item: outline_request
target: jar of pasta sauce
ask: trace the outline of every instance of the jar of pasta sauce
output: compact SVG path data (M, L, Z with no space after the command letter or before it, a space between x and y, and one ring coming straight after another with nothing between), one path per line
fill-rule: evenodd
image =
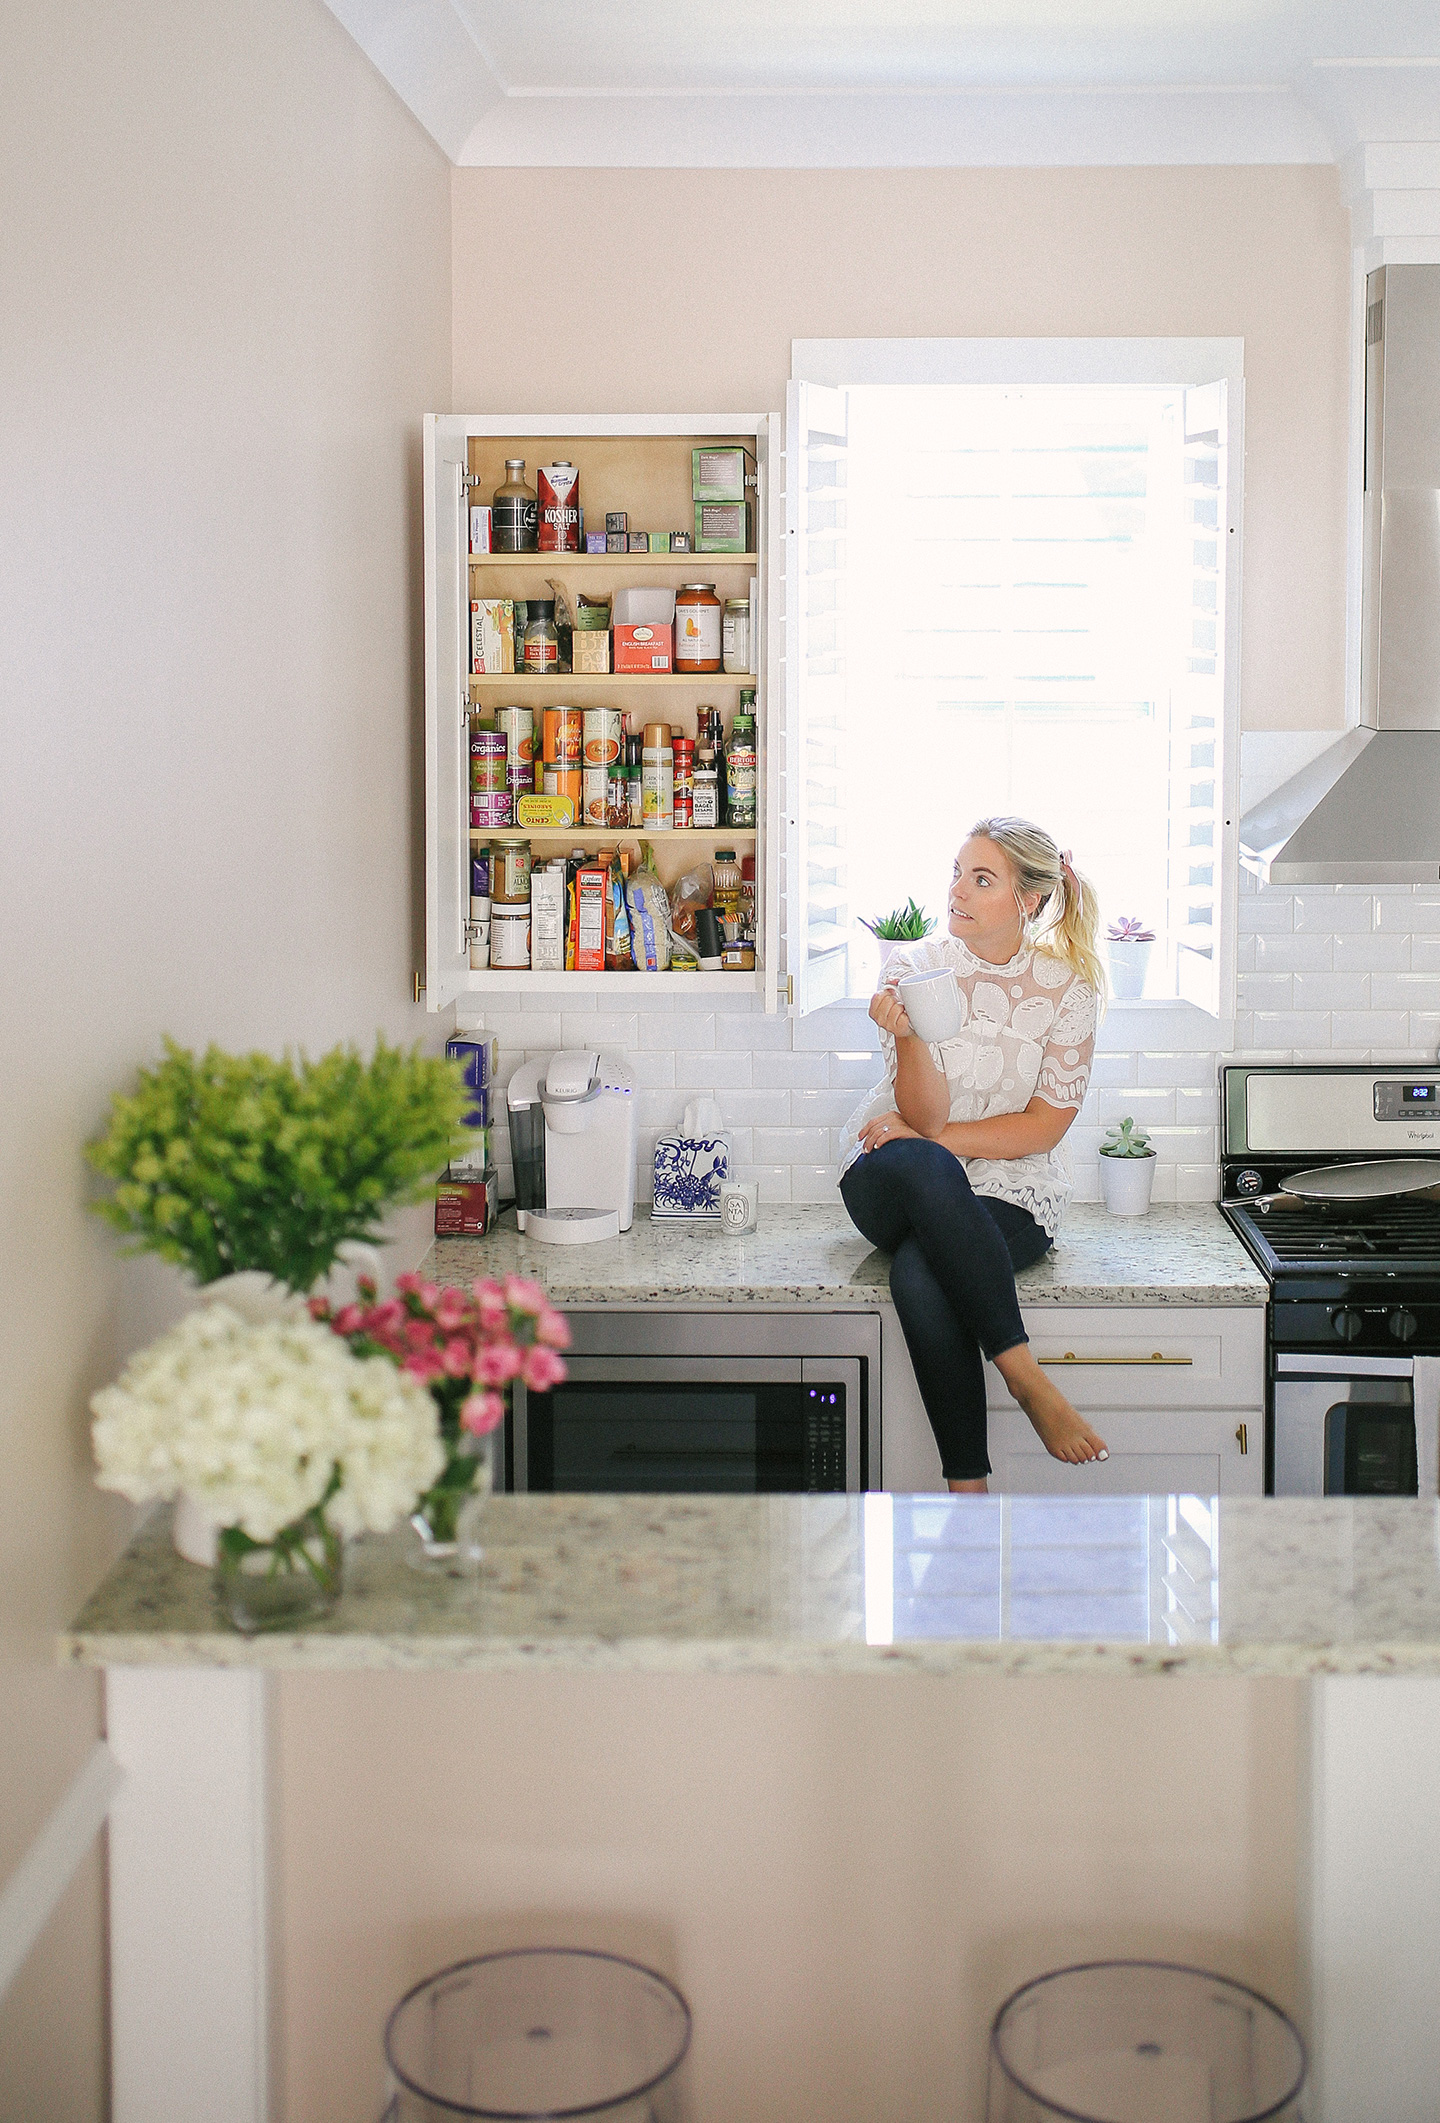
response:
M531 896L531 847L527 838L505 836L494 840L491 845L491 887L492 919L494 910L504 907L529 908Z
M719 672L722 664L722 607L713 583L686 584L676 595L674 665L676 672L691 673Z

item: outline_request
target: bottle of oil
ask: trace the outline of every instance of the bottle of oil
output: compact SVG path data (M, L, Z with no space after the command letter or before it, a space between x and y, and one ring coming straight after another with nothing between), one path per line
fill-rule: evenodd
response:
M525 460L506 460L506 480L494 493L492 507L492 550L499 552L529 552L538 550L538 497L536 491L524 484Z

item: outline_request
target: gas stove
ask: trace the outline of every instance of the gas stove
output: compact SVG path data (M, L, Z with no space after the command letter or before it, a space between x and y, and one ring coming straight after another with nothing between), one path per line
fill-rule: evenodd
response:
M1232 1066L1222 1069L1222 1211L1271 1285L1268 1331L1269 1406L1266 1471L1275 1494L1434 1494L1440 1486L1440 1069L1401 1066ZM1287 1184L1328 1165L1363 1170L1399 1158L1434 1164L1435 1186L1370 1200L1313 1200L1284 1193Z

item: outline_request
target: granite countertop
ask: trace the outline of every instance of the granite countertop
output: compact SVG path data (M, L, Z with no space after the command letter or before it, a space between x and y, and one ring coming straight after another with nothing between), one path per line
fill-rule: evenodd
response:
M332 1614L299 1633L243 1638L219 1617L207 1572L178 1558L170 1544L168 1512L157 1511L58 1646L61 1660L75 1664L338 1670L563 1670L746 1673L1233 1675L1398 1674L1440 1677L1440 1509L1433 1500L964 1497L871 1495L803 1497L500 1497L489 1508L485 1555L475 1576L423 1576L407 1567L404 1536L363 1540L349 1551L345 1593Z
M839 1205L762 1206L758 1229L748 1237L729 1237L718 1229L654 1221L639 1204L633 1228L618 1239L569 1247L538 1243L519 1235L510 1210L483 1240L440 1239L425 1258L424 1271L449 1284L514 1272L540 1279L557 1305L643 1304L876 1306L888 1298L889 1257L869 1246ZM1071 1204L1052 1252L1016 1277L1022 1304L1264 1305L1266 1282L1215 1206L1158 1207L1142 1218L1115 1218L1098 1204Z

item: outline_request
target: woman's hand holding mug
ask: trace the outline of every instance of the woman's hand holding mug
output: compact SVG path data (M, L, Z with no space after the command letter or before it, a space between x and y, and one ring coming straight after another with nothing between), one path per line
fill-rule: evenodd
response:
M893 988L883 986L872 997L869 1007L869 1016L882 1031L888 1032L897 1040L915 1036L906 1009Z

